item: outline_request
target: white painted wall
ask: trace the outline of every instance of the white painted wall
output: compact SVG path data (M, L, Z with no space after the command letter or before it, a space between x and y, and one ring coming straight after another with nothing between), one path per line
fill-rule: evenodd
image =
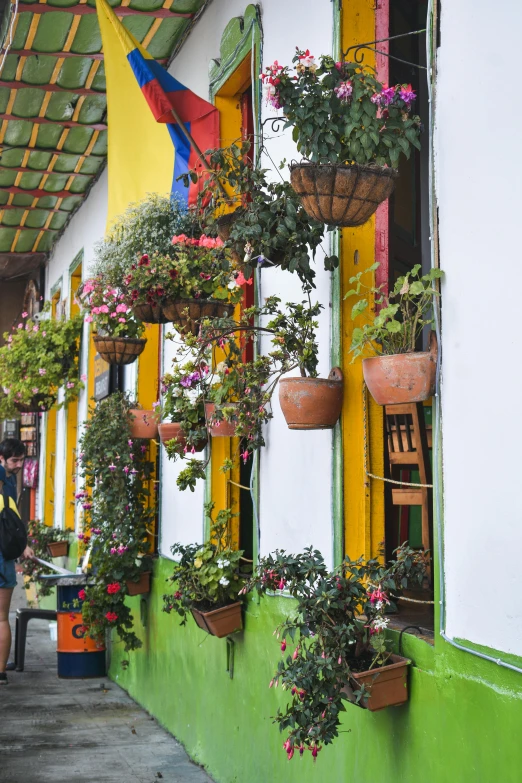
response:
M485 0L463 0L442 3L442 24L437 86L436 178L439 209L441 266L447 272L443 293L443 383L442 388L445 510L444 515L445 566L447 594L447 633L506 652L522 655L522 573L517 560L522 547L522 519L521 468L522 420L517 410L522 371L518 358L520 338L520 216L522 212L522 183L516 154L519 147L522 109L513 96L513 74L519 73L519 32L522 27L522 5L512 2L496 4L495 9ZM493 41L501 42L494 54L483 59Z

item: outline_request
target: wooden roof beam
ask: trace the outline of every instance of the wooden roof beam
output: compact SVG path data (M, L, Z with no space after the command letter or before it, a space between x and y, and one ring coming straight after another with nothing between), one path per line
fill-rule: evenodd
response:
M39 15L43 13L54 12L69 13L75 15L88 15L97 13L97 8L83 4L78 4L70 6L54 6L40 2L36 3L18 2L18 13L29 12ZM181 18L192 19L195 14L177 12L164 8L153 10L142 11L125 6L119 6L112 9L118 17L137 16L159 18Z
M75 176L94 177L95 175L91 173L73 172L75 171L67 172L60 171L53 169L37 169L26 167L14 167L2 164L0 160L0 170L7 171L35 174L55 174L68 177Z
M71 120L54 120L43 117L36 116L34 117L25 117L9 114L0 114L0 121L22 121L29 122L35 125L44 124L49 124L58 125L64 128L71 128L80 127L86 129L98 130L99 131L107 129L107 124L103 123L83 123Z
M90 157L106 159L108 155L105 153L95 153L91 152L87 155L86 152L69 152L61 148L52 148L36 146L31 147L26 144L15 146L9 146L0 144L0 155L6 151L18 150L23 151L27 150L30 152L44 152L52 154L59 154L83 157ZM0 114L0 120L3 118ZM91 126L83 126L87 128Z
M76 88L67 88L54 84L33 84L22 81L5 81L0 78L0 87L6 87L10 89L24 89L22 88L38 89L47 92L66 92L81 95L105 95L104 91L95 90L91 88L80 87Z
M41 56L50 56L62 58L67 58L71 57L82 58L97 60L103 60L104 58L103 53L85 53L85 54L73 52L50 52L38 51L31 49L15 49L11 47L9 50L9 54L15 54L20 57ZM168 58L160 58L156 60L159 64L164 64L168 62Z

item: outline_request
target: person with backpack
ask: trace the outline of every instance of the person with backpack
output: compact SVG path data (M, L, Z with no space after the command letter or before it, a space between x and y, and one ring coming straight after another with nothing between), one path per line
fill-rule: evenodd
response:
M11 630L9 620L9 613L12 596L16 581L15 561L18 557L29 558L34 557L34 552L27 544L27 534L17 509L17 491L16 476L22 470L25 457L25 446L19 439L9 438L0 442L0 685L7 684L6 668L11 646Z

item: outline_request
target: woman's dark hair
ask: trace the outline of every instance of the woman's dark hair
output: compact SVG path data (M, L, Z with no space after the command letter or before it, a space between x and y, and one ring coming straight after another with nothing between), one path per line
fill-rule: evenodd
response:
M0 444L0 456L6 460L15 457L25 456L26 452L26 448L23 442L15 438L5 438Z

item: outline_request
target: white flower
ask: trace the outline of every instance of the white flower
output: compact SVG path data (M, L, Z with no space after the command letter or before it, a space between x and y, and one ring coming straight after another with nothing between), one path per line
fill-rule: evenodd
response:
M380 600L376 602L375 607L377 610L381 610L383 605L383 604L382 600Z
M376 618L373 624L374 629L378 632L383 631L386 629L389 623L389 619L387 618Z
M224 577L223 577L219 580L219 584L225 587L229 585L230 582L231 581Z
M231 282L227 286L230 291L235 290L238 286L235 280L231 280Z
M228 560L223 560L222 563L223 564L222 567L228 567L230 565L230 561Z

